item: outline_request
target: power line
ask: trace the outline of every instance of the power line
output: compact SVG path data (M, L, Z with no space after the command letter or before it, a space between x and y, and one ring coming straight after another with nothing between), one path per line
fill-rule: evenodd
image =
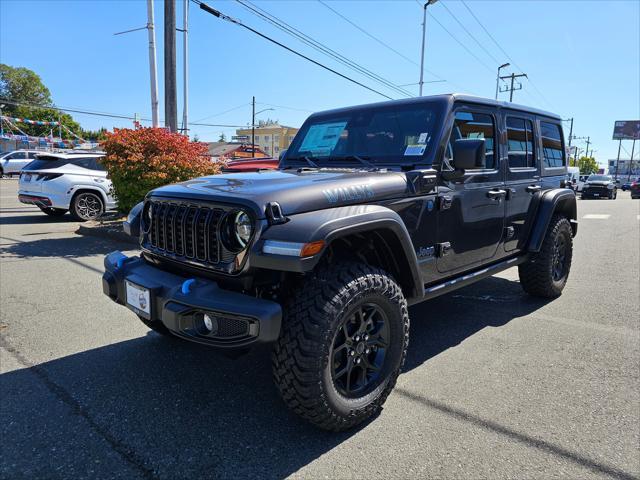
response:
M312 113L315 111L313 110L303 109L294 107L279 105L262 102L256 102L257 105L262 105L279 108L288 110Z
M313 38L274 15L248 1L236 0L242 6L258 17L298 40L351 69L370 78L375 81L393 90L406 96L411 97L411 93L400 88L392 82L366 68Z
M316 0L321 4L338 16L351 25L369 37L389 50L393 52L402 58L416 66L419 66L419 64L392 47L367 31L334 9L322 0Z
M231 108L222 112L221 112L214 114L195 120L196 122L204 120L222 115L239 109L248 106L252 104L248 103L244 103L244 104Z
M203 10L211 14L220 19L228 21L244 28L278 46L320 67L345 79L370 91L386 98L392 100L393 98L366 85L319 62L307 56L248 26L239 21L220 12L214 9L205 3L199 0L191 0L195 3Z
M110 113L106 113L73 108L75 109L69 108L50 106L35 105L22 102L18 102L10 99L0 99L0 102L6 103L19 106L24 106L32 108L49 109L70 113L75 113L109 118L113 118L129 120L134 120L137 118L133 115L129 115ZM193 125L217 127L238 128L243 128L244 125L211 124L205 123L192 123ZM147 118L140 118L139 121L152 122L152 120Z
M500 44L493 36L490 32L479 19L467 4L465 0L461 0L462 3L471 15L480 26L487 35L498 48L505 56L509 60L511 64L521 71L524 71L511 57ZM553 109L554 107L544 95L531 80L527 76L527 81L534 89L543 100Z
M428 12L430 17L452 38L464 49L480 63L486 69L493 75L494 71L495 70L490 67L471 50L464 44L443 25L431 12Z
M446 10L474 42L497 64L502 63L494 57L477 38L473 35L457 17L447 6L444 2L441 2L442 7Z

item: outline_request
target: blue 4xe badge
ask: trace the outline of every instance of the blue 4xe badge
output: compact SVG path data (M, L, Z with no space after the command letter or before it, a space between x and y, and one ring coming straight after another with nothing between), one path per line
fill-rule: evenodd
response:
M375 196L374 192L370 184L362 184L353 186L336 188L323 190L323 193L330 204L334 204L341 201L362 200L370 199Z

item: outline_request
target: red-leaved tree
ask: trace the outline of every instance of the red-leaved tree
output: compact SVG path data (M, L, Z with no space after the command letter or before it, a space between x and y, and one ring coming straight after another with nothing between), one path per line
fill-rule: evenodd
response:
M120 211L127 212L136 204L141 201L150 190L168 184L184 181L201 176L219 173L220 165L212 162L207 154L207 144L198 142L191 142L187 136L158 128L140 128L138 129L114 129L101 144L106 154L103 161L112 182Z

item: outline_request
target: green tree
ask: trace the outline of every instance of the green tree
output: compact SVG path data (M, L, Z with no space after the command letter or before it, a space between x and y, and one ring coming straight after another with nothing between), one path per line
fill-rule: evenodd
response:
M221 132L221 133L219 137L218 142L225 142L227 141L226 136L224 132Z
M597 173L598 169L598 165L594 157L589 157L583 156L578 159L578 166L581 174L586 175L594 173Z
M15 68L5 64L0 64L0 97L9 101L25 103L41 106L51 106L51 95L49 90L42 82L39 76L31 70L23 67L19 67ZM8 104L2 109L9 115L15 116L18 106Z
M265 127L279 124L279 120L274 120L270 118L269 118L262 120L264 119L259 120L257 126L260 127Z
M4 100L3 115L20 118L43 121L59 121L64 127L34 125L19 123L15 124L21 131L30 136L49 136L53 130L54 137L61 133L63 139L75 139L74 135L70 131L82 138L89 140L101 140L105 138L106 129L101 129L97 131L84 131L70 114L63 113L53 108L50 90L42 82L41 78L32 70L22 67L14 67L4 64L0 64L0 100Z

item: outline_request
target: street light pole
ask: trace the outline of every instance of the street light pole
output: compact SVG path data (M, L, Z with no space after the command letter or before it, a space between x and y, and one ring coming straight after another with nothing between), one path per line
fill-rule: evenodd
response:
M509 64L511 63L505 63L498 67L497 74L496 83L495 98L497 101L498 97L499 89L500 73L501 69L505 68L511 65Z
M424 3L423 12L422 35L421 60L420 69L419 92L419 96L422 96L423 92L423 88L424 80L423 81L424 73L424 56L425 52L426 32L426 21L427 7L432 4L436 3L437 0L428 0Z

